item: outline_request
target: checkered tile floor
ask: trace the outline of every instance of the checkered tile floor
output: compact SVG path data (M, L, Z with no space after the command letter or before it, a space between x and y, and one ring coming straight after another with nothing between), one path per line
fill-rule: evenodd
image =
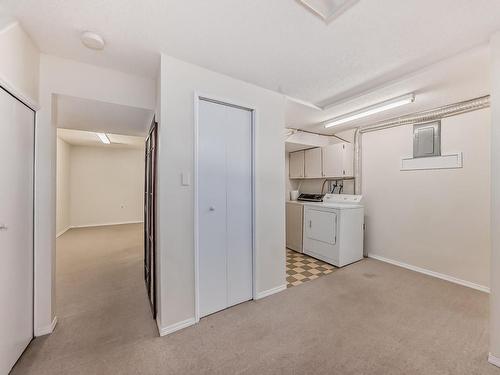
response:
M321 276L334 272L337 269L331 265L301 253L286 249L287 253L287 287L289 288L293 286L299 285L305 282L316 279Z

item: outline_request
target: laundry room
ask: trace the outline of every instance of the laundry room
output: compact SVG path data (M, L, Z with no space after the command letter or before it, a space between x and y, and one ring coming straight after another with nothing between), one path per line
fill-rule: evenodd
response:
M327 108L317 108L289 99L288 110L293 112L285 130L285 176L287 271L287 286L292 287L342 269L365 258L371 258L489 293L490 265L490 152L489 141L491 122L488 91L488 50L481 47L466 52L422 70L413 76L387 86L392 90L406 94L383 100L373 99L371 106L346 106L345 111L336 111L334 115L326 116ZM301 127L301 114L309 118L317 116L316 126ZM382 114L397 107L398 115L392 117ZM427 86L434 88L426 93L422 88Z

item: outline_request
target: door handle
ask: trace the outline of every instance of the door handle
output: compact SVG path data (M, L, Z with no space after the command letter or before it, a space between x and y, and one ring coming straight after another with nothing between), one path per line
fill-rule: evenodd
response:
M215 211L215 207L214 206L210 206L209 209L209 211L213 211L211 212Z
M7 230L8 228L6 224L0 224L0 230Z
M312 228L312 220L309 220L309 228Z

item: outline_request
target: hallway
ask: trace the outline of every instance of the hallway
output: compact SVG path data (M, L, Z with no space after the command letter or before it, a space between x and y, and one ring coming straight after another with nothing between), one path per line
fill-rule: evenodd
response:
M57 239L57 269L56 294L58 323L53 334L34 339L13 370L11 374L44 374L89 372L89 362L93 362L105 352L112 352L144 338L157 336L157 329L150 310L143 279L143 240L142 223L122 225L74 229L70 230Z

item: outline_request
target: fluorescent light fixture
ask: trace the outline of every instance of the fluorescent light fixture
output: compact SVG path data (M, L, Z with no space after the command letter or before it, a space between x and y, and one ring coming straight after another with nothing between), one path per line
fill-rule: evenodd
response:
M108 137L105 133L96 133L99 138L102 142L102 143L106 144L110 144L111 143Z
M314 14L322 19L328 24L347 10L360 0L298 0L304 7Z
M344 115L328 120L324 122L324 127L327 128L339 125L362 118L381 112L414 102L415 100L415 94L410 94L388 100Z

